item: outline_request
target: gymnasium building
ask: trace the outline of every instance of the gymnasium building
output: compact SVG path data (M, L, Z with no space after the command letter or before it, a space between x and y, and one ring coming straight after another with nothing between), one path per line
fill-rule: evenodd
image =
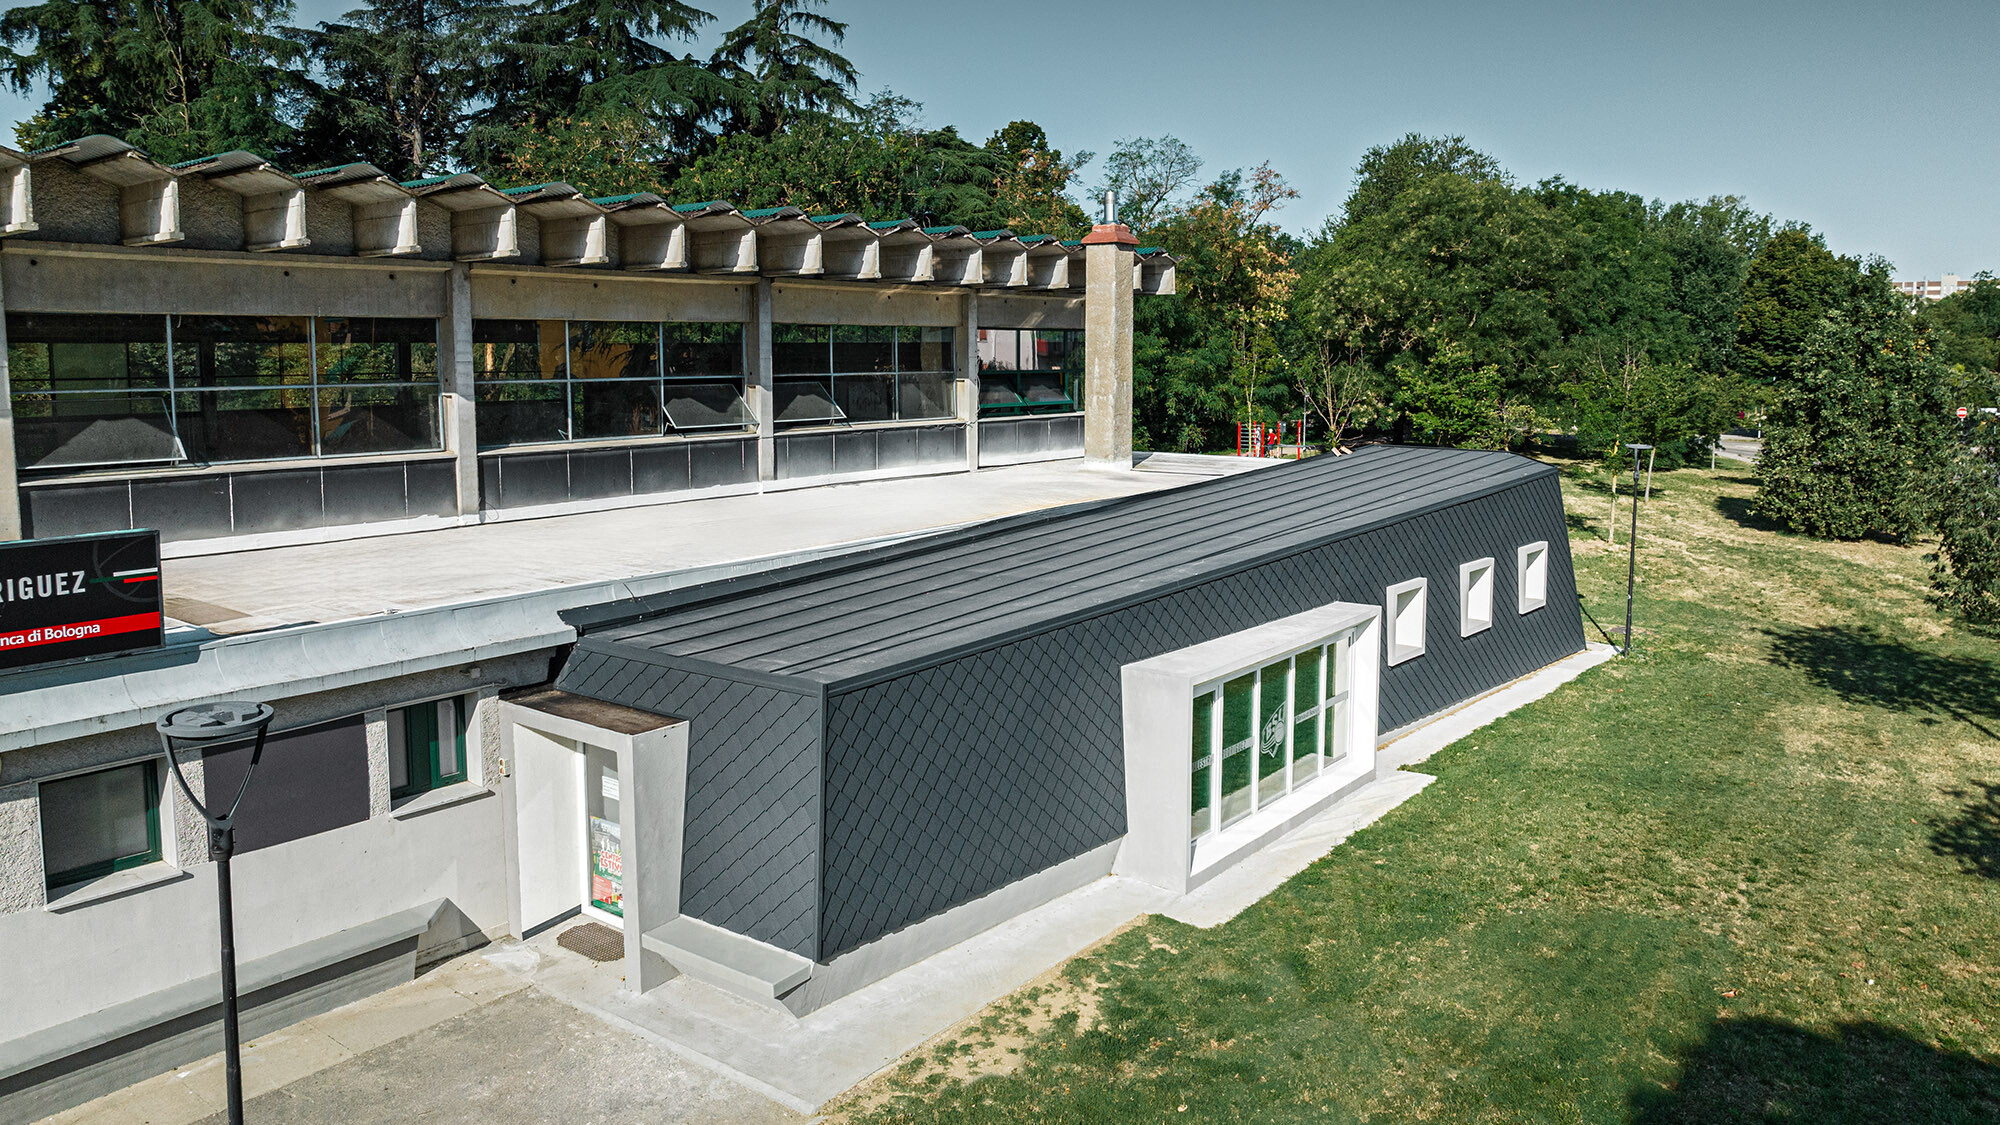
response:
M1132 453L1133 301L1173 296L1175 260L1109 220L1081 239L635 194L593 199L564 183L500 186L468 172L401 184L368 163L289 171L244 151L168 166L116 139L91 136L30 154L0 149L0 542L0 642L27 624L64 570L6 561L117 542L103 581L158 589L147 641L0 657L0 1118L48 1114L217 1049L214 872L200 818L173 785L153 721L185 702L250 697L278 711L239 822L234 884L246 1036L326 1011L460 951L589 918L622 934L627 987L642 994L679 975L798 1019L1037 905L1114 874L1184 893L1376 777L1380 741L1584 648L1555 471L1511 454L1387 446L1284 464ZM180 756L197 793L234 791L249 755L235 745Z

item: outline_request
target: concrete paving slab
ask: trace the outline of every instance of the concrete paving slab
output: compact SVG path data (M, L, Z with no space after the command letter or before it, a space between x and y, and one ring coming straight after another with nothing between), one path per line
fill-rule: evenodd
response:
M305 1022L355 1054L363 1053L472 1010L478 1002L461 994L446 984L422 977L406 986L382 993L377 1004L351 1004Z
M165 560L162 571L170 616L181 598L214 634L233 634L291 624L345 620L375 614L739 561L919 532L1067 504L1177 487L1223 471L1245 471L1231 462L1219 470L1200 459L1177 469L1165 465L1146 473L1093 471L1074 461L1032 464L967 473L824 486L347 540Z
M804 1120L800 1115L762 1099L644 1039L607 1024L537 991L524 989L245 1103L245 1118L266 1125L421 1121L443 1125L494 1125L560 1121L578 1125L634 1121L720 1125L783 1125ZM219 1113L205 1120L205 1125L221 1125Z
M1398 771L1370 783L1251 856L1243 858L1194 891L1169 903L1159 913L1201 928L1211 928L1234 918L1341 844L1355 832L1372 823L1437 780L1426 774Z

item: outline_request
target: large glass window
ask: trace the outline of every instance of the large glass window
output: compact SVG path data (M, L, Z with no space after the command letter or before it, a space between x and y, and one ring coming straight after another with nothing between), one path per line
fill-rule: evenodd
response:
M657 322L474 320L473 334L480 435L483 446L656 436L672 432L743 428L753 421L743 397L744 367L742 324L661 324Z
M1068 330L980 329L978 343L981 369L980 408L984 415L1005 415L1073 411L1081 408L1084 332Z
M1234 823L1281 798L1330 769L1346 755L1346 638L1337 638L1199 690L1194 695L1190 825L1191 838L1197 839Z
M179 316L115 316L15 313L7 317L18 455L24 468L59 469L142 463L205 463L439 449L437 325L433 319Z
M162 859L158 807L161 795L157 762L150 760L44 782L39 785L40 818L46 886L53 889Z
M955 331L948 328L774 324L773 347L775 419L779 424L853 423L950 418L956 415Z

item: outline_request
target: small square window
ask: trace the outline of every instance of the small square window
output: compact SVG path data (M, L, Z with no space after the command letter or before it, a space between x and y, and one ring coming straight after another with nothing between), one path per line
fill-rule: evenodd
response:
M1547 592L1548 543L1543 540L1520 547L1517 553L1517 566L1518 586L1517 601L1518 613L1525 614L1542 607L1546 604Z
M159 806L162 794L157 761L149 760L43 782L38 788L46 886L51 890L162 860Z
M1461 564L1459 589L1460 601L1460 637L1470 636L1490 628L1493 622L1493 578L1494 560L1490 557Z
M1427 579L1417 578L1389 587L1384 601L1389 625L1384 635L1387 645L1387 664L1394 665L1424 654L1427 605Z
M467 731L475 696L465 696L433 701L391 710L388 715L389 767L392 800L409 797L467 780Z

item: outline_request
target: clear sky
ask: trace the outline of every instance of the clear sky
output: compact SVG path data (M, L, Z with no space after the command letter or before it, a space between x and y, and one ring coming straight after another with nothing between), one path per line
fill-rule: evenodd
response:
M1587 187L1622 189L1669 200L1735 192L1763 211L1813 224L1839 253L1885 255L1904 277L2000 270L2000 1L1938 0L1908 5L1850 0L1546 0L1409 0L1363 3L1266 0L1195 4L1164 0L995 0L830 0L825 12L851 24L844 50L861 68L865 89L888 88L924 103L927 125L953 124L976 142L1014 118L1040 122L1060 149L1105 152L1121 137L1176 134L1203 156L1207 173L1269 161L1303 194L1280 218L1294 231L1312 229L1345 198L1360 154L1409 132L1464 135L1527 182L1558 174ZM749 12L747 0L691 0L730 26ZM332 18L352 0L302 0L298 22ZM0 114L19 116L35 103L0 99Z

